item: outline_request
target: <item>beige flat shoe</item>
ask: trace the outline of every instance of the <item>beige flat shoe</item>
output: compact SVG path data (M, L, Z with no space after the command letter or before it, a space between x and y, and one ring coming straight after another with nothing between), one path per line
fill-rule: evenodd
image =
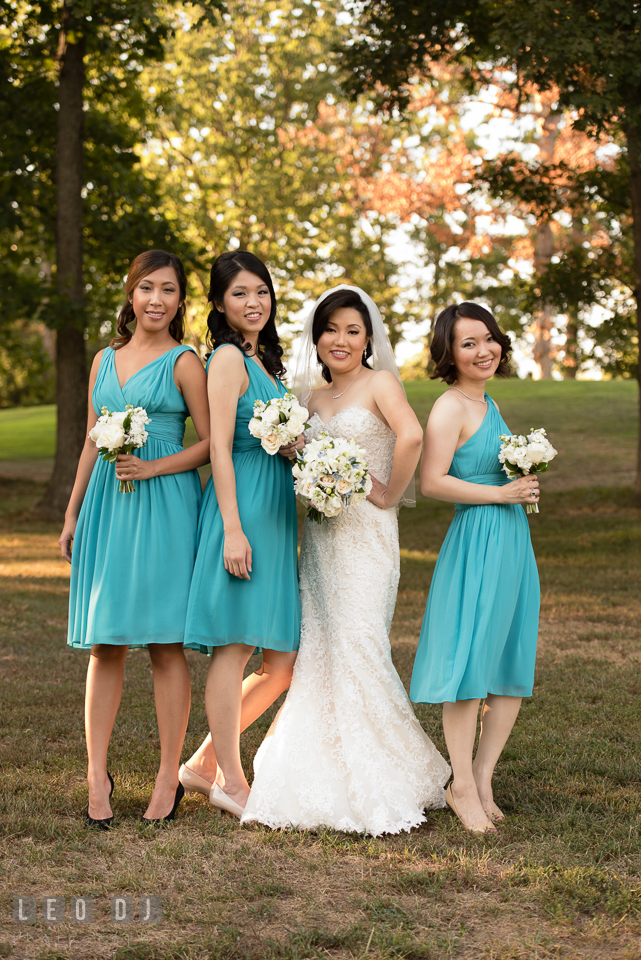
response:
M224 813L228 813L240 819L244 813L244 808L229 797L224 792L216 782L212 787L209 796L210 803L217 809Z
M490 821L486 826L478 827L470 827L463 821L455 805L453 798L450 784L446 789L445 798L447 804L465 829L469 832L474 834L497 833L496 829Z
M198 793L208 798L212 788L212 784L191 770L184 764L179 768L179 780L182 784L186 792L194 793Z

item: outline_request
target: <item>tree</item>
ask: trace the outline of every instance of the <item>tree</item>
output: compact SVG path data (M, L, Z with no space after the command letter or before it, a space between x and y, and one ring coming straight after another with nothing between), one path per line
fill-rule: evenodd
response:
M634 292L637 317L637 344L641 338L641 5L627 0L479 0L475 4L463 0L370 0L359 5L360 36L345 49L344 60L350 71L347 83L353 94L379 89L378 100L388 107L406 105L414 76L429 72L431 60L463 64L470 83L477 84L483 77L486 65L500 62L514 71L517 91L532 83L540 90L557 89L559 109L573 111L575 128L596 135L616 127L622 133L629 173L628 189L632 223ZM641 434L638 451L636 494L641 500ZM637 359L637 372L641 417L641 365Z
M122 200L118 172L132 174L136 159L131 134L135 131L142 139L147 113L137 80L143 60L162 57L163 44L172 29L168 15L172 5L141 0L134 3L106 3L101 0L53 0L32 6L12 0L0 2L0 75L4 81L0 99L0 118L3 122L2 147L3 196L2 227L38 256L17 263L13 287L18 291L28 273L40 288L39 308L47 322L56 329L57 448L54 469L42 506L56 516L66 507L84 437L87 379L86 339L90 307L84 273L86 246L94 246L110 232L100 225L132 227L137 239L144 235L146 244L168 233L153 226L160 220L152 209L140 212ZM87 177L87 145L95 160L111 151L114 161L107 177L94 162L95 181ZM98 214L93 183L106 187L114 212ZM209 19L221 5L221 0L204 0L200 5ZM137 172L128 184L143 198L146 190ZM100 258L108 274L109 249ZM49 263L50 270L36 269L34 261ZM119 144L113 132L124 132L130 128Z

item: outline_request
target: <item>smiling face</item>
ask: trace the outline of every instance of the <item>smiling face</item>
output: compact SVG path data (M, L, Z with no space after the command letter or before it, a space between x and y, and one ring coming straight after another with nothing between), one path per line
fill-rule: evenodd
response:
M272 300L269 288L265 282L255 274L246 270L241 270L233 279L224 294L222 303L216 302L217 309L224 313L229 327L239 332L247 339L254 340L268 322L272 307Z
M453 362L457 370L458 378L479 381L487 380L493 376L500 363L502 351L501 345L496 341L487 326L480 320L461 318L454 325L451 350Z
M316 345L319 358L328 368L333 377L338 375L352 372L356 373L362 362L362 358L368 342L368 336L363 318L358 310L350 307L341 307L332 312L326 327L320 336Z
M176 315L180 305L180 289L176 273L172 267L162 267L148 274L141 279L133 290L131 300L138 327L149 333L158 333L167 329Z

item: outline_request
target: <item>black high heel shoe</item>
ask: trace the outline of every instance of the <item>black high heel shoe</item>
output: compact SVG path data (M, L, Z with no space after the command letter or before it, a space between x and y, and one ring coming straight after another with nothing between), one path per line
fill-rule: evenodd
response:
M179 781L175 796L174 804L169 814L161 818L148 818L141 816L140 821L144 824L157 826L174 820L177 808L185 793L183 784Z
M92 818L89 814L89 806L88 804L85 819L85 824L87 827L96 828L104 831L108 831L114 818L113 813L111 817L99 819ZM114 781L112 776L107 770L107 774L110 784L109 799L111 797L114 791Z

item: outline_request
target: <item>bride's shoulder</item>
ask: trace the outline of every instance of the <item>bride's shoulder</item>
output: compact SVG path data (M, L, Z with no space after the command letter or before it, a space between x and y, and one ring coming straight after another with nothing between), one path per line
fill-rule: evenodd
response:
M311 415L318 411L318 406L323 403L323 399L329 394L329 384L313 389L305 405Z

